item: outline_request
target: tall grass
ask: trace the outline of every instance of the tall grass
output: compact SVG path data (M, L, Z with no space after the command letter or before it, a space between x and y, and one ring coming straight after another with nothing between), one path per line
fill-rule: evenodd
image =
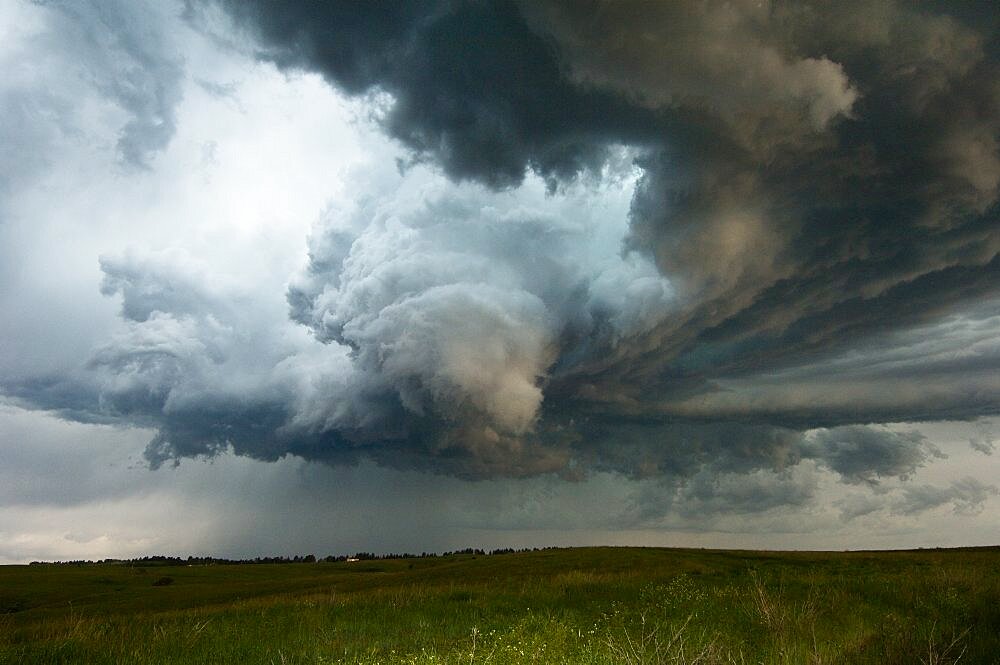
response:
M588 549L416 562L380 562L378 570L352 564L178 568L147 574L105 567L0 568L0 593L26 599L23 608L0 616L0 663L351 663L359 665L393 663L461 665L523 663L639 664L860 663L1000 663L1000 552L890 553L873 555L773 554L663 550ZM164 573L176 579L169 587L151 585Z

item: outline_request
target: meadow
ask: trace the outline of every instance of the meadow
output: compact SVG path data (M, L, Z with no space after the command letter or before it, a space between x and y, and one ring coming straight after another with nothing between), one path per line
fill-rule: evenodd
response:
M464 554L425 558L319 563L168 566L112 564L0 566L0 663L240 663L439 663L472 665L478 663L755 663L1000 663L1000 548L830 553L722 551L642 548L576 548L487 555Z

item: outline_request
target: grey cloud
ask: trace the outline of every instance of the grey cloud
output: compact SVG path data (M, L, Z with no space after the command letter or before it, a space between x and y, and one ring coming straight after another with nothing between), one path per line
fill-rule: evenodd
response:
M583 90L567 82L546 38L533 32L512 2L454 3L431 1L426 2L379 3L358 7L355 3L189 2L191 18L196 24L206 7L222 5L258 38L260 56L285 67L315 69L353 95L378 88L392 95L395 101L384 121L387 131L413 149L418 157L435 160L453 177L477 179L499 188L518 184L529 167L551 178L569 178L581 171L599 169L607 156L607 144L653 138L658 122L654 113L623 101L613 94Z
M170 10L148 2L121 2L117 0L89 0L85 2L65 2L54 0L11 4L4 9L10 30L5 35L4 51L0 57L6 75L0 87L0 108L5 119L0 134L4 148L0 156L0 206L31 179L60 160L62 149L88 141L85 126L99 116L96 110L109 103L124 111L126 118L118 129L117 151L124 165L145 168L156 153L166 147L176 128L175 109L181 98L181 88L184 72L182 60L168 37L164 22L172 17Z
M225 308L231 304L225 294L225 283L220 283L220 276L211 274L208 266L195 260L181 250L169 250L161 253L142 255L131 253L115 257L100 257L99 261L103 275L101 293L107 296L120 295L122 304L121 314L127 320L139 322L146 321L156 312L167 312L184 315L208 314L226 316Z
M996 389L986 375L941 400L951 383L917 396L895 391L891 377L875 377L869 390L884 396L879 405L859 413L863 395L817 396L808 411L795 403L761 405L726 387L742 380L752 391L778 369L810 367L892 332L929 324L962 306L997 294L1000 243L996 231L999 111L997 66L981 21L889 3L695 3L658 7L628 2L597 6L552 2L518 6L500 3L407 6L385 13L348 12L339 5L268 4L229 6L239 23L253 26L269 58L283 65L317 70L352 94L380 87L394 97L385 122L390 133L458 179L474 177L492 186L516 184L528 167L550 178L568 177L603 160L613 142L637 146L644 171L632 205L629 248L652 257L677 295L671 314L606 354L579 354L571 344L556 358L545 393L562 398L551 410L585 412L627 402L631 414L693 415L687 404L734 400L733 415L794 427L973 416L997 412ZM568 163L546 161L557 144L576 153ZM669 403L679 384L685 400L674 408ZM934 371L916 362L914 371L926 376ZM648 39L626 39L639 30Z
M974 515L980 513L989 497L998 495L998 490L995 486L985 484L970 476L954 481L948 487L938 487L926 485L904 487L900 499L894 503L893 510L903 514L917 514L947 504L951 504L954 512L961 515Z
M883 491L882 481L893 479L905 480L936 459L946 456L918 431L897 432L885 428L854 425L808 431L765 425L750 425L742 422L680 423L639 426L619 421L598 426L595 419L581 427L582 439L574 448L583 466L617 472L634 479L655 479L677 488L677 510L683 513L686 501L700 501L704 510L709 511L708 495L718 490L718 501L725 501L724 487L732 494L732 504L742 502L749 513L774 507L770 501L785 496L789 505L805 505L815 493L815 469L829 470L847 485L863 485L875 492ZM736 513L741 509L734 505L727 512Z
M970 447L977 451L987 455L992 455L995 450L995 442L991 440L987 440L978 438L974 438L969 440Z
M126 493L149 489L141 458L133 455L149 437L148 431L64 422L42 413L20 410L0 402L0 453L4 461L0 474L0 501L5 506L67 506L116 498ZM122 477L129 478L129 482L121 483Z
M935 322L902 331L887 331L870 337L850 348L837 348L813 355L811 361L773 367L762 376L760 366L718 381L719 390L709 394L692 396L664 407L669 413L687 417L729 417L777 419L791 426L814 425L836 426L854 422L866 422L947 419L971 419L996 413L1000 388L995 369L997 365L996 343L997 301L990 300L959 313L948 315ZM733 349L726 351L727 356L740 352Z
M540 190L532 197L487 193L471 187L456 192L445 186L442 191L423 189L412 200L404 192L372 198L344 216L331 218L313 237L309 267L289 291L293 317L313 328L318 339L348 345L361 372L386 386L409 413L461 423L479 421L486 438L523 435L532 428L540 412L545 378L561 352L586 353L587 346L601 348L653 325L669 311L672 290L647 261L618 255L613 248L594 247L594 229L603 222L585 207L600 195L583 189L563 202L545 198ZM575 338L577 348L564 348ZM622 291L632 296L622 301Z
M767 470L745 471L719 474L704 470L681 482L671 483L658 482L645 484L630 498L629 507L622 519L634 525L655 525L667 523L676 528L710 529L718 527L718 519L733 516L747 516L777 511L784 511L807 508L815 502L819 477L814 467L804 466L778 472Z
M6 155L0 161L0 194L7 195L19 181L43 168L47 163L52 144L57 143L62 133L59 128L68 124L67 118L71 111L70 103L53 95L34 90L19 89L19 86L8 83L0 91L0 109L5 119L0 135ZM45 112L58 119L55 123L38 123L37 116Z
M953 19L884 5L861 36L852 32L852 7L807 5L798 14L784 4L762 9L728 2L728 11L746 10L755 39L770 39L769 48L802 56L825 53L839 64L859 96L849 112L793 142L767 141L767 133L753 132L760 146L717 126L708 137L691 130L679 135L661 155L649 158L632 210L632 247L646 248L680 291L679 309L657 329L600 368L608 381L593 393L651 395L647 409L679 417L738 417L802 427L867 422L977 416L996 412L995 348L985 344L974 368L951 361L949 374L919 358L910 363L907 378L902 363L886 372L872 370L861 385L853 385L825 361L855 357L894 332L929 325L957 308L997 294L996 188L989 177L975 185L980 166L943 165L941 155L953 132L975 124L991 137L996 135L995 63L984 56L980 34ZM672 405L653 377L700 376L706 388ZM670 52L668 35L684 23L656 20L624 2L615 10L644 16L644 29L664 36L637 47ZM777 372L815 369L817 386L772 381ZM578 19L555 11L549 19L572 31ZM607 57L642 63L642 59L621 48ZM919 45L932 42L943 46L928 57ZM955 108L968 109L975 118L956 120ZM685 107L683 85L677 98L663 104ZM975 144L996 159L991 140ZM621 69L621 75L646 75L641 67Z
M979 425L977 429L976 435L969 437L969 444L972 449L985 455L992 455L996 448L995 436L988 423L984 422Z
M719 118L743 144L757 148L762 142L793 141L821 130L839 116L849 116L858 95L840 64L824 57L799 56L775 39L772 24L774 8L754 0L733 2L672 3L660 4L581 2L522 3L522 7L540 32L552 35L570 69L572 78L581 86L617 90L638 105L658 109L686 109Z
M115 221L103 213L130 199L126 191L139 180L124 151L146 162L166 146L167 134L173 133L173 117L183 74L175 41L172 7L150 2L87 2L8 2L2 7L4 35L0 49L0 67L4 72L0 87L0 192L0 322L2 382L12 392L38 394L45 405L81 416L81 403L93 395L71 386L77 380L69 375L94 341L104 336L115 321L94 289L97 244ZM110 199L87 211L86 197L95 200L112 192ZM156 124L157 140L143 138L150 124Z
M154 463L225 450L271 461L288 454L339 464L365 460L474 478L603 472L689 483L677 499L710 511L745 505L806 504L810 481L788 474L812 464L831 469L847 484L875 485L884 477L906 477L939 454L923 436L871 427L872 423L960 418L999 413L995 313L976 309L1000 296L997 215L1000 186L1000 86L992 38L966 17L892 3L702 2L653 7L646 3L428 3L192 2L187 17L196 26L205 7L222 7L254 38L259 58L289 69L317 71L349 94L387 93L382 127L412 152L406 176L387 176L391 164L350 190L350 200L325 214L308 242L308 263L287 288L291 319L314 336L293 342L288 320L264 320L252 292L177 254L104 258L104 293L122 299L123 328L74 380L7 388L29 403L159 428L147 454ZM165 141L173 122L175 65L123 39L120 71L107 90L135 119L122 136L122 152L140 164ZM93 31L128 31L135 23L96 7L78 38L85 52ZM637 177L626 224L601 203ZM769 474L792 480L772 490L748 480ZM636 176L615 161L635 156Z
M806 446L806 456L820 459L847 482L877 484L879 477L896 476L904 479L926 463L929 457L944 457L943 453L918 432L898 432L858 426L847 426L839 428L820 430L812 435Z
M867 494L853 494L836 501L835 504L840 510L840 516L843 521L850 521L854 519L873 514L885 508L885 500L883 496Z
M282 337L282 326L267 325L267 309L242 285L231 283L182 252L169 252L101 258L105 279L101 289L109 296L120 296L125 325L116 337L92 353L86 375L95 399L90 408L126 422L156 423L160 431L146 452L153 465L184 455L212 455L232 445L239 451L253 450L253 456L271 460L286 454L293 445L279 430L289 416L294 382L298 378L287 361L299 351L299 345Z
M181 86L184 75L183 61L163 29L163 24L172 17L170 4L166 10L155 4L99 0L77 3L53 0L37 3L49 10L52 31L45 38L54 52L64 52L75 75L94 86L128 113L130 117L122 127L117 146L123 162L133 167L148 168L154 155L167 146L175 131L176 119L175 109L181 98ZM177 6L172 14L180 14Z
M599 416L595 414L578 425L581 439L577 446L579 459L584 466L619 472L636 479L661 478L680 480L704 472L710 475L750 473L763 470L779 472L796 465L802 460L803 434L791 429L762 425L720 421L701 423L650 423L636 418L632 423L619 417Z
M954 514L964 516L974 516L982 513L988 500L1000 492L995 485L988 484L970 476L966 476L953 481L946 486L903 483L893 487L885 487L875 494L852 494L835 502L840 509L842 520L849 521L870 515L883 515L887 514L912 516L921 514L949 504Z
M567 446L574 432L542 421L543 391L550 369L562 349L575 354L593 354L650 327L670 310L671 287L646 260L603 245L603 226L624 222L603 217L624 212L607 209L606 198L624 194L581 186L559 198L549 197L538 183L517 193L493 193L471 186L455 188L436 177L414 174L403 180L397 179L353 205L327 214L311 236L309 265L292 283L288 296L293 318L309 326L319 341L351 351L351 367L300 396L290 428L348 441L358 450L391 464L424 466L472 476L565 472L573 455Z
M239 88L239 84L235 82L230 82L222 83L201 79L196 79L196 84L211 95L220 98L237 100L237 92Z
M702 515L725 514L741 514L761 512L777 508L804 507L813 501L818 483L815 475L806 471L795 473L773 474L761 472L713 477L700 474L684 486L680 494L679 506L681 514L689 518L696 518Z
M534 207L508 194L453 198L447 187L427 201L425 185L416 200L379 198L385 223L363 227L345 252L337 229L352 216L324 218L313 236L311 263L289 290L294 315L314 328L319 341L281 342L282 323L264 323L249 305L253 296L180 251L102 258L105 294L120 298L125 324L115 338L96 350L79 382L56 387L21 385L19 395L79 419L139 424L160 429L145 455L154 465L188 456L212 456L230 448L239 454L272 461L287 454L338 464L368 458L386 466L432 470L465 477L518 476L552 473L577 478L599 470L676 483L698 478L682 496L716 486L708 479L760 473L784 474L809 458L829 467L849 482L875 482L875 477L906 476L936 452L918 433L901 434L861 427L837 428L807 435L790 428L732 422L651 423L610 412L588 414L560 410L559 401L541 401L550 347L577 338L576 356L616 347L635 329L616 326L605 317L610 298L587 293L585 286L610 270L646 286L656 275L615 254L598 261L552 263L533 255L586 256L588 242L588 190L576 202L549 198L538 187ZM805 485L775 489L747 489L764 504L770 496L804 497ZM554 304L547 289L560 281L577 284L573 301ZM484 242L448 246L470 223L484 231ZM650 315L666 316L671 304L669 283L662 283ZM514 317L519 310L509 299L519 299L539 309L522 321ZM468 265L478 265L491 279L469 279ZM544 237L558 248L575 244L575 251L552 251L539 244ZM524 327L550 321L533 339ZM733 485L733 502L749 499ZM523 235L531 237L531 247L515 243ZM553 214L570 206L576 215Z

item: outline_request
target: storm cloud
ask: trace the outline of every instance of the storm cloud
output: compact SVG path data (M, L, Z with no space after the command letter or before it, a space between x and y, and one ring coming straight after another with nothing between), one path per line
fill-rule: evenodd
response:
M475 479L551 474L571 480L602 472L658 482L684 516L808 505L819 468L847 485L876 488L886 479L904 479L943 454L918 431L883 425L1000 415L1000 81L996 29L988 3L952 13L944 5L883 2L802 3L700 0L696 2L441 2L379 3L188 0L182 13L186 24L291 75L315 74L359 103L387 138L312 226L302 267L268 295L181 249L108 251L100 258L101 292L120 305L120 326L71 371L8 378L0 388L19 404L83 421L143 426L159 431L145 453L152 465L229 450L265 461L291 455L332 464L374 463ZM75 36L81 50L115 62L96 83L125 114L116 146L123 163L147 169L175 134L184 60L154 33L144 40L142 9L121 13L106 3L84 3L83 10L52 4L53 30ZM990 492L968 482L940 490L913 488L898 504L903 515L946 503L974 511ZM212 94L235 89L225 83L199 81ZM844 513L864 515L869 507L851 504Z

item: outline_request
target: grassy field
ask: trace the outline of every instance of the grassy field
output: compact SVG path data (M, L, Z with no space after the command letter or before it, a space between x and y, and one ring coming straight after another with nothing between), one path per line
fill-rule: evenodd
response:
M332 563L147 567L120 565L0 566L0 663L620 663L1000 663L1000 548L870 553L775 553L635 548L579 548L484 556L462 555L432 558Z

